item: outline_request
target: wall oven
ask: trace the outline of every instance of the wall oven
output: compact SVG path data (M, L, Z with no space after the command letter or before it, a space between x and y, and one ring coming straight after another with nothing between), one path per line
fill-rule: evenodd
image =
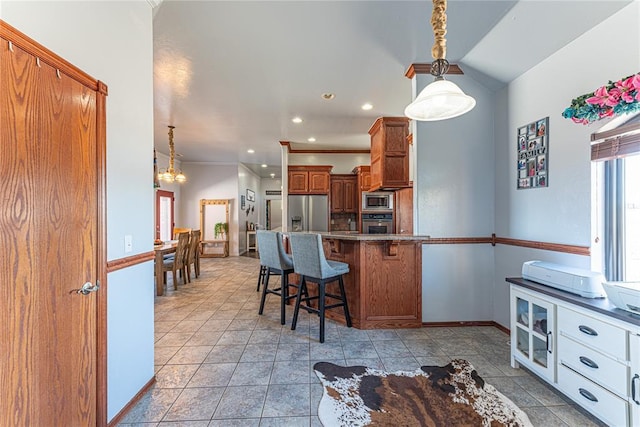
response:
M393 213L362 213L362 234L394 234L394 228Z
M362 211L392 211L393 209L394 192L362 192Z

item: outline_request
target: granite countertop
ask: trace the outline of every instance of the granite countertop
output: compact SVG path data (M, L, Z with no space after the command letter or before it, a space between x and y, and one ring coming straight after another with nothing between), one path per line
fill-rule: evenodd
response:
M332 232L318 232L322 237L328 239L333 239L355 241L386 241L390 240L395 241L428 241L431 236L419 235L395 234L361 234L357 232L349 231L336 231Z

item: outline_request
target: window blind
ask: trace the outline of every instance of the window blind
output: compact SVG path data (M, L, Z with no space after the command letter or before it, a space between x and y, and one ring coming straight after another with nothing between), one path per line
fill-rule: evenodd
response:
M633 123L633 124L622 126L612 130L593 134L591 136L591 141L600 141L591 145L591 161L601 161L620 158L640 153L640 123Z

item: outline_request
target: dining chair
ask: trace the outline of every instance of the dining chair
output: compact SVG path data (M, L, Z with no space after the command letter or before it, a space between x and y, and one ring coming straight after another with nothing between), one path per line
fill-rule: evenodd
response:
M163 268L162 268L165 284L166 282L166 274L168 271L172 271L174 290L178 289L177 273L180 272L184 284L186 284L187 274L185 260L188 252L189 246L190 233L186 232L177 234L178 240L174 257L170 259L163 259Z
M298 286L289 283L288 277L290 273L293 273L293 263L290 255L285 252L282 240L282 233L278 232L263 230L257 230L256 235L261 266L265 268L262 293L259 314L263 314L267 294L272 294L280 296L281 316L281 325L285 324L286 305L287 301L296 297L296 295L289 295L289 286ZM269 289L269 281L271 274L276 274L280 275L280 287Z
M291 329L295 331L300 307L310 313L318 313L320 320L319 342L323 343L325 339L325 310L342 306L347 326L351 328L352 324L348 308L347 300L344 288L343 275L349 273L349 264L326 259L322 244L322 239L319 234L307 233L289 233L292 252L294 272L300 275L301 279L298 288ZM338 281L340 295L326 292L326 284ZM309 296L307 287L310 282L318 285L318 294L314 296ZM327 297L340 301L326 306ZM317 309L309 303L318 300Z
M174 226L173 233L173 239L176 240L177 240L178 237L177 236L181 233L185 233L185 232L189 233L193 230L191 228L175 227Z
M199 261L200 259L199 252L201 236L201 230L193 230L191 233L186 263L187 279L189 283L191 280L191 265L193 265L194 272L195 278L198 278L200 274L200 268Z

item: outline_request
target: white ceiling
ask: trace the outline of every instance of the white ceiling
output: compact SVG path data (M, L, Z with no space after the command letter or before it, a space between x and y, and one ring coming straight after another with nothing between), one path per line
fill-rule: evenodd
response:
M158 151L168 153L167 125L174 125L176 149L184 162L244 163L263 176L275 171L279 177L280 141L290 141L298 148L360 149L369 147L368 129L378 116L402 116L405 107L411 100L411 82L403 75L411 63L431 63L432 30L430 24L432 1L181 1L164 0L154 9L154 102L155 146ZM612 0L520 1L448 0L447 59L494 89L504 85L630 2ZM335 93L335 100L327 101L320 96L326 92ZM360 108L366 101L374 105L372 110L364 111ZM304 119L300 125L290 122L295 115ZM306 141L311 135L317 139L313 144ZM260 163L268 164L270 168L259 168Z

